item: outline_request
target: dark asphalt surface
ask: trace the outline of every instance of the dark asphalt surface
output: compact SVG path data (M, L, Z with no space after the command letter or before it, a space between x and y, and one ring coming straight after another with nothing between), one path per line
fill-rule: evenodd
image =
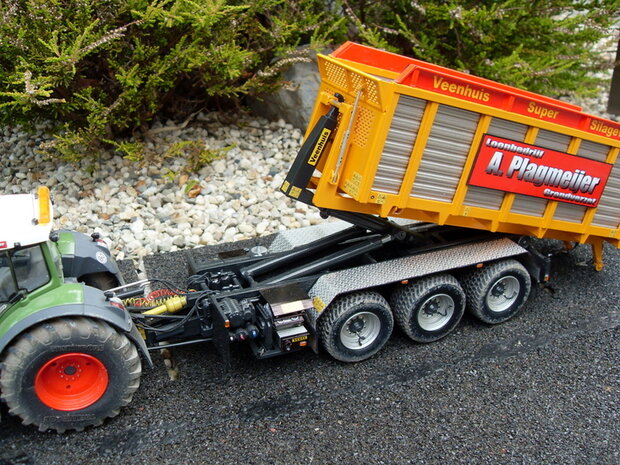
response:
M551 285L546 289L537 289L520 315L502 325L487 327L466 316L453 334L429 346L412 344L397 330L387 346L371 360L353 365L342 364L308 351L266 361L256 361L242 346L233 356L233 371L224 374L209 344L172 350L179 374L178 380L171 382L159 353L154 355L155 369L145 368L141 385L131 405L101 427L63 435L41 433L8 416L4 408L0 430L0 465L105 464L548 464L620 465L620 281L620 251L606 248L606 267L600 274L593 270L589 248L583 247L554 259ZM172 279L183 285L186 271L182 252L149 257L146 263L148 276ZM197 251L203 257L221 247ZM124 263L124 270L130 275L131 267Z

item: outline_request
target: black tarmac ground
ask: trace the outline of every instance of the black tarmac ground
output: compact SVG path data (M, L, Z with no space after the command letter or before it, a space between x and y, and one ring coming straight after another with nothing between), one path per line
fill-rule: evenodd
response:
M266 361L256 361L242 345L234 352L232 372L224 373L209 343L171 350L179 379L171 380L160 353L153 354L155 369L144 368L141 385L131 405L101 427L70 434L39 433L35 428L23 426L3 408L0 426L0 465L135 464L548 464L620 465L620 252L609 247L605 250L606 268L601 272L594 271L588 247L579 247L573 251L555 256L550 285L536 289L522 313L504 324L491 327L482 325L466 315L456 331L441 341L427 345L413 344L397 330L388 345L371 360L349 366L308 351ZM183 284L187 271L183 252L151 256L146 261L146 274ZM232 246L219 246L195 251L200 258ZM130 280L133 272L129 263L122 264Z

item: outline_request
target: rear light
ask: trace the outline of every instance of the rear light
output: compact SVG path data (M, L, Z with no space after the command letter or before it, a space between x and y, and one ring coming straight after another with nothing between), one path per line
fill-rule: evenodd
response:
M109 246L108 245L101 237L100 233L96 232L93 232L90 237L92 238L93 242L94 242L98 245L105 248L105 249L109 250Z

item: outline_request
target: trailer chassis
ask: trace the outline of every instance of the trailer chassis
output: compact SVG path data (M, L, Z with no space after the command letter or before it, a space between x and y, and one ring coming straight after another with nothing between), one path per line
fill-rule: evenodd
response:
M136 296L145 294L146 281L129 284L111 291L124 300L136 324L144 334L149 351L211 341L227 368L231 362L231 343L247 342L256 358L265 359L309 347L318 353L321 339L318 323L325 311L340 293L330 297L321 296L316 289L326 279L358 270L362 275L401 264L405 260L432 263L435 257L449 257L452 251L471 250L501 243L501 250L492 259L518 257L536 282L548 279L549 259L535 251L525 238L511 238L481 231L424 223L401 224L368 215L324 210L323 216L335 216L352 224L304 244L265 254L257 254L250 250L242 250L214 260L199 262L187 255L191 275L187 281L187 289L170 288L166 299L156 299L148 307L132 305ZM371 290L388 297L394 288L412 279L423 278L426 274L411 270L411 275L380 276L379 284L369 279L368 286L353 284L354 289L346 288L341 294ZM450 272L460 274L472 266L480 267L490 260L488 256L473 257L464 263L455 260L453 264L431 274ZM289 231L289 235L303 235L305 230Z

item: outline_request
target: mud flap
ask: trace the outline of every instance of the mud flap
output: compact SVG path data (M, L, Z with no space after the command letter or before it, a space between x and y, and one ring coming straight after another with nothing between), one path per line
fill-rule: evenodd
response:
M123 285L125 282L116 263L109 250L105 245L99 242L94 238L78 232L72 231L64 230L59 232L59 236L57 245L62 257L63 270L65 277L81 278L86 275L97 273L108 273L116 278L118 285Z

